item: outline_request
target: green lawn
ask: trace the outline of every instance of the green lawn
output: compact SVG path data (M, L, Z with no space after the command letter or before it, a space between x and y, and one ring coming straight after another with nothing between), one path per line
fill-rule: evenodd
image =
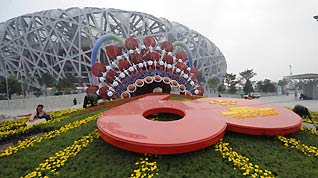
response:
M284 147L282 142L276 137L244 135L230 132L227 132L223 139L223 142L229 142L234 151L249 158L251 163L259 165L263 169L269 170L277 177L287 178L296 177L318 177L318 170L317 157L310 157L295 149ZM107 143L100 138L97 138L85 148L84 148L75 156L70 157L66 162L64 167L59 168L59 174L55 177L79 177L83 178L88 177L100 178L109 177L114 178L129 177L136 167L135 163L143 154L134 153L117 148ZM206 177L243 177L242 173L239 169L235 169L231 162L223 158L221 154L215 150L215 145L198 151L184 154L172 155L160 155L154 158L158 168L159 175L155 176L164 178L171 177L189 178ZM23 176L32 171L41 163L46 159L68 146L73 144L73 142L90 133L96 128L96 121L91 121L49 140L45 140L30 147L22 150L12 155L0 157L0 178L13 178ZM69 119L53 124L40 126L35 132L40 132L58 129L68 123L88 117L106 110L106 107L102 110L96 111L77 116L71 115ZM305 131L301 131L285 136L299 139L301 143L318 147L318 136Z

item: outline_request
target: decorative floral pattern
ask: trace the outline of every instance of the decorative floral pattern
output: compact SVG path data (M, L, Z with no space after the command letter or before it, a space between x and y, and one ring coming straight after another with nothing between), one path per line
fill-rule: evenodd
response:
M310 128L308 127L301 127L300 129L301 131L305 131L310 133L314 135L318 135L318 131Z
M215 146L215 151L219 152L221 153L223 158L229 160L227 161L232 162L235 167L237 167L233 169L239 168L242 171L244 176L249 176L253 178L259 177L264 178L269 178L274 177L271 171L267 170L264 170L260 169L259 165L253 164L250 161L250 159L242 155L241 155L235 151L230 147L229 148L229 143L223 142L221 139Z
M66 161L71 157L73 157L77 155L82 149L87 147L94 139L99 137L99 135L97 129L88 135L82 137L81 139L74 141L74 143L63 150L55 153L55 154L47 159L42 163L41 163L36 167L34 171L31 172L24 176L24 178L43 177L47 177L51 175L57 175L60 168L64 166Z
M145 177L151 178L157 175L159 175L157 166L157 162L155 161L157 157L157 155L145 154L144 154L142 158L141 156L137 162L135 162L136 167L137 167L130 176L130 178L147 178Z
M283 136L278 136L278 139L283 142L285 147L293 148L298 150L305 154L305 155L309 156L313 156L317 157L318 155L318 151L317 147L312 146L308 146L304 144L300 143L300 141L294 138L287 138Z
M98 115L91 116L81 120L75 121L64 126L57 130L54 130L47 133L41 136L35 136L25 140L21 141L19 141L16 145L8 147L7 149L1 151L0 153L0 157L3 156L8 156L13 154L19 151L19 150L27 148L35 145L35 143L38 143L44 140L50 139L58 136L61 134L66 132L74 128L76 128L91 121L96 120L99 116L101 114L96 114Z
M29 126L27 126L26 127L25 122L29 119L27 118L20 119L16 121L11 121L6 124L6 129L2 129L2 131L0 131L0 138L4 138L15 135L19 134L24 133L32 128L36 126L49 124L56 123L69 118L68 114L78 111L83 110L81 107L80 109L74 110L69 109L61 111L58 111L50 113L51 115L54 119L50 120L46 122L41 122L37 124ZM5 127L0 127L3 128Z

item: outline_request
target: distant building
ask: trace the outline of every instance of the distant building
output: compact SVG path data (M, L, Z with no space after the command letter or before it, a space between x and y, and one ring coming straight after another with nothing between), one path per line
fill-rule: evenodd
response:
M314 74L310 73L311 74L303 74L287 76L285 78L289 80L295 80L302 81L303 83L303 87L302 85L303 90L303 94L305 95L307 99L318 99L318 74Z
M140 40L149 35L153 36L160 42L168 40L173 42L176 41L182 41L186 43L192 52L194 65L201 71L206 80L210 77L214 76L222 80L227 68L226 60L220 50L208 39L204 36L176 22L172 22L162 18L157 18L151 15L139 12L127 11L116 9L92 8L71 8L64 10L60 9L37 12L16 17L0 24L0 76L9 76L14 75L21 81L23 77L24 82L33 87L40 88L39 79L44 73L48 73L58 80L68 75L72 75L80 77L85 83L89 83L89 79L91 75L90 64L90 59L92 46L98 38L106 33L111 32L125 38L132 36ZM104 47L100 49L99 60L105 63L109 63L109 59L106 58Z

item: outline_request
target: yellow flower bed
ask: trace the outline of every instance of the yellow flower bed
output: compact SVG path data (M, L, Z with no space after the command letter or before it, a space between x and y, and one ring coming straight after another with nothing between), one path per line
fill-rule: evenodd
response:
M221 140L215 144L215 151L219 152L221 153L223 158L228 160L228 161L233 163L236 168L233 169L239 168L242 171L244 176L249 176L254 178L258 177L265 178L271 178L275 176L271 174L273 173L272 172L268 170L262 170L258 165L254 164L251 163L249 158L245 157L246 156L241 155L235 151L230 147L229 148L229 143L224 142Z
M278 136L278 139L283 142L285 147L288 147L296 149L304 153L305 155L309 156L313 156L317 157L318 155L318 151L317 147L312 146L308 146L304 144L301 144L299 140L297 140L294 138L287 138L283 136Z
M99 137L98 131L96 128L93 132L88 135L82 137L81 139L74 141L74 143L63 150L55 153L55 154L47 159L42 163L41 163L36 167L34 171L31 172L24 176L24 178L43 177L47 177L50 175L57 175L60 168L64 166L65 163L70 157L75 156L84 148L86 148L94 139Z
M147 178L145 177L151 178L157 175L159 175L157 166L157 162L153 160L157 157L156 155L144 154L144 156L140 158L139 159L135 164L137 167L130 176L130 178Z
M96 120L99 116L101 114L96 114L98 115L91 116L81 120L75 121L64 126L57 130L54 130L47 133L41 136L35 136L28 139L21 141L17 141L19 142L15 145L11 146L4 150L1 150L0 154L0 158L2 156L8 156L13 154L17 152L22 149L28 148L29 147L34 146L35 143L38 143L44 140L50 139L58 136L61 134L66 132L74 128L76 128L91 121Z
M29 117L23 117L23 118L15 120L11 120L2 122L0 122L0 132L9 130L17 128L23 126L25 126L25 124L29 119Z
M82 108L75 110L73 110L69 109L50 113L51 115L54 119L52 119L46 122L41 122L37 124L29 126L26 126L25 123L26 122L28 121L28 118L25 119L25 118L17 120L15 121L17 122L11 121L6 121L10 123L11 123L11 125L7 125L6 127L7 128L2 131L0 131L0 138L6 138L6 137L19 134L24 133L33 127L36 126L54 123L59 122L62 120L69 118L69 116L65 116L61 117L63 115L70 114L70 113L78 111L83 110ZM16 129L10 130L10 128L13 128L13 125L20 125Z
M305 127L301 126L300 130L303 131L309 132L310 133L314 135L318 135L318 131L310 128L309 127Z
M318 116L318 112L314 111L309 111L314 121L317 122ZM303 116L302 120L303 118L303 122L310 123L311 125L312 121L308 118L304 118ZM292 107L284 106L284 108L286 108L290 110L294 110L293 109Z

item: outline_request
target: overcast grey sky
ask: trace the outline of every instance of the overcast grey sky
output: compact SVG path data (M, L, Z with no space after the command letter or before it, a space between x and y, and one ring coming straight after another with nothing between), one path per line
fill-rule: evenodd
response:
M207 37L218 46L225 56L228 65L227 72L237 74L246 69L253 69L258 74L253 80L262 80L266 78L276 81L289 74L289 65L291 65L293 74L312 73L318 73L318 22L313 19L313 15L318 15L318 0L182 0L100 0L1 0L0 15L0 23L11 18L25 14L43 10L60 8L64 9L72 7L89 7L114 8L137 11L148 13L158 17L163 17L172 21L178 22L202 34Z

